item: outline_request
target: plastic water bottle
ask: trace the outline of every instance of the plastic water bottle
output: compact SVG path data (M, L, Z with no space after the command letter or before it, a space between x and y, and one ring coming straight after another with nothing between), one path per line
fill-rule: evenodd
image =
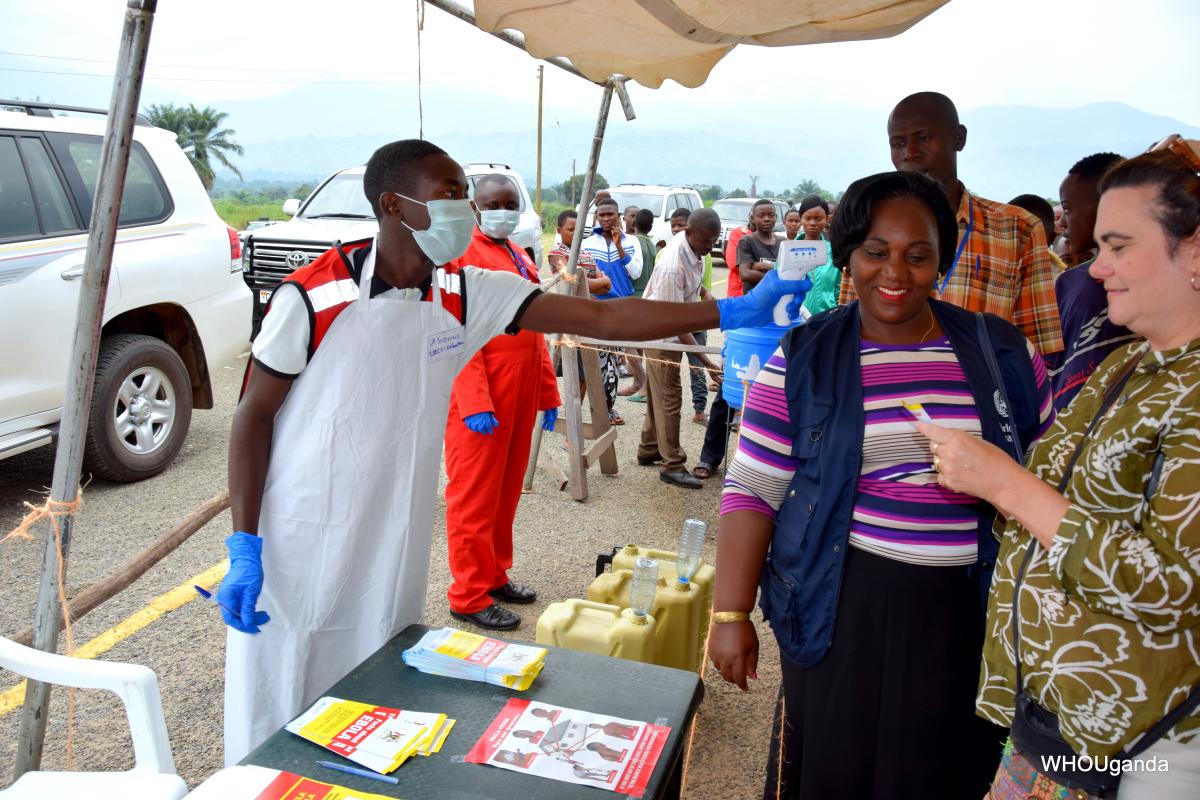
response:
M644 623L653 603L659 578L659 564L657 560L645 557L640 557L635 561L630 589L630 606L636 620Z
M687 584L694 575L699 567L706 533L706 524L702 521L695 519L686 519L683 524L679 546L677 551L676 568L679 584Z

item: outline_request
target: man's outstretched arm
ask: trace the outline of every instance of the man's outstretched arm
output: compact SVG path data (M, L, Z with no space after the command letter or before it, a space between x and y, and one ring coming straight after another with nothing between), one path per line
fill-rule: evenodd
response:
M521 328L544 333L566 333L611 340L654 340L718 327L723 330L772 324L772 311L778 300L789 294L793 298L788 310L795 316L812 282L808 278L798 281L781 280L775 270L766 274L758 286L744 296L705 302L666 302L629 298L598 302L566 295L542 294L529 303L517 322Z

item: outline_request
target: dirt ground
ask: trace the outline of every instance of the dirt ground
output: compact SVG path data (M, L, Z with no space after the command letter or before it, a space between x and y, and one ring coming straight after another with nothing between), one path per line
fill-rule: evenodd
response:
M645 406L621 398L617 408L627 421L616 442L621 474L610 478L594 470L589 474L590 498L577 504L540 470L532 493L523 498L516 522L514 579L539 589L538 603L518 609L525 621L509 638L533 641L537 617L550 602L584 595L598 554L627 543L674 550L683 519L694 516L710 524L705 560L714 558L720 479L713 478L698 492L662 484L656 469L637 466L635 452ZM217 375L217 409L196 413L185 450L163 475L130 487L95 483L86 490L68 575L68 591L73 594L120 565L195 506L224 488L227 435L244 361ZM193 786L221 767L222 690L225 629L213 607L192 601L117 642L101 659L146 664L157 672L178 772ZM686 775L684 798L699 800L755 797L761 793L773 703L779 686L778 653L768 628L758 621L762 652L758 680L747 694L725 683L710 669L705 673L706 695L699 712ZM222 560L230 522L226 512L131 587L75 625L75 642L81 645L135 614L146 614L146 603ZM132 765L132 752L122 709L113 695L85 690L76 697L73 763L78 770L125 769ZM10 542L0 547L0 627L8 636L30 624L42 551L39 542ZM20 504L49 484L53 452L45 448L0 463L0 530L9 530L25 511ZM444 595L450 580L445 554L444 505L439 498L426 622L434 626L457 624L448 614ZM55 691L44 768L63 769L67 692ZM0 704L0 787L11 782L19 710L6 712ZM704 429L690 420L690 394L685 381L682 441L692 466L699 453ZM561 434L546 435L541 456L566 466ZM16 677L0 673L0 693L17 683ZM726 272L718 266L715 278L723 281Z

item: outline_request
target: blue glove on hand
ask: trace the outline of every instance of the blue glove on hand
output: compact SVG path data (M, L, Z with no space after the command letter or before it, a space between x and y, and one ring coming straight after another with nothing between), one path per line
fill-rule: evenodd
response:
M494 413L490 412L480 412L463 418L464 425L470 430L477 433L486 435L492 433L498 426L498 421Z
M553 431L558 415L558 407L552 407L554 408L545 409L543 413L542 427L544 431Z
M255 610L256 604L263 585L264 578L261 557L263 543L260 537L244 532L237 532L225 539L230 559L230 567L216 595L217 601L222 607L222 614L226 624L242 633L255 634L260 632L259 627L270 620L268 612Z
M761 327L773 324L773 308L782 296L795 295L788 306L788 312L794 319L807 293L812 287L812 282L807 276L801 280L782 280L774 269L766 273L755 288L743 296L717 300L721 331L746 327Z

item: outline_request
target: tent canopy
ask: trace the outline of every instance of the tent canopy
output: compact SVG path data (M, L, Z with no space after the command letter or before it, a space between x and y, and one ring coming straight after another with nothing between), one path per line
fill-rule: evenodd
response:
M704 83L715 64L739 43L774 47L891 37L904 31L949 0L603 0L475 0L475 15L479 29L494 33L512 29L524 34L526 50L535 58L566 57L588 79L601 83L613 74L623 74L652 89L670 78L691 89Z

